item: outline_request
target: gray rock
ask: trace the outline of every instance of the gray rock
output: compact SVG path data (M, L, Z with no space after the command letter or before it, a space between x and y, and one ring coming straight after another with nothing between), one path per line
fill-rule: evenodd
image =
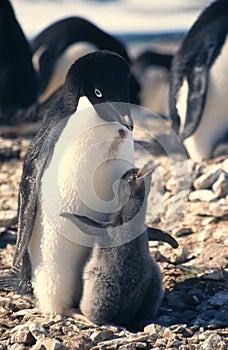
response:
M46 335L46 331L45 330L41 325L36 324L32 324L29 326L29 330L32 335L36 340L43 339L44 339Z
M8 347L8 350L24 350L27 348L23 345L18 343L17 343L13 344L13 345ZM1 344L0 346L0 350L3 350L1 348Z
M207 337L207 338L201 346L202 349L205 350L226 350L227 348L225 343L222 339L218 334L212 334Z
M226 204L215 203L211 203L209 209L210 212L212 216L217 217L221 217L228 216L228 205Z
M228 159L225 159L222 164L222 167L225 172L228 173Z
M193 233L193 231L191 227L176 227L178 228L174 228L172 231L172 234L177 237L180 237L187 236Z
M218 179L214 184L212 188L217 198L225 197L228 193L228 173L227 173L224 171L222 171Z
M30 350L68 350L68 346L67 348L63 343L58 340L49 338L47 338L43 340L38 340L34 346L30 348L32 349Z
M113 331L106 329L102 329L104 330L95 330L92 334L90 338L91 338L91 340L97 343L101 342L105 340L109 340L115 338L115 335Z
M11 344L18 343L22 343L25 345L30 345L30 346L35 344L35 339L29 330L29 327L26 325L22 325L14 328L16 328L16 330L12 335L10 340ZM14 329L12 330L14 331Z
M219 177L219 174L220 176L222 170L219 166L219 169L218 166L215 166L204 174L199 177L194 181L193 185L196 190L205 189L210 189L214 183Z
M4 227L8 228L16 224L17 222L17 211L15 210L5 210L7 211L0 210L0 227Z
M161 326L154 323L148 325L144 328L144 332L149 333L151 334L149 335L158 335L159 333L160 337L164 332L164 331L166 328Z
M203 189L201 190L197 190L190 193L189 198L190 201L201 201L210 202L216 199L216 195L211 190Z

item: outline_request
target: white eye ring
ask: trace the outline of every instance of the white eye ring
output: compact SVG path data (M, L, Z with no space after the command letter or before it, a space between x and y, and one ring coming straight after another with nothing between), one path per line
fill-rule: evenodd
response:
M101 98L103 96L100 90L99 89L95 89L94 91L96 96L99 98Z

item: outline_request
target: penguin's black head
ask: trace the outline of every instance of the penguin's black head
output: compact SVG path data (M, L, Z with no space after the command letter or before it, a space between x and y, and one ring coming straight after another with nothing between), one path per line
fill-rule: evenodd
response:
M106 121L113 122L118 122L124 125L131 130L133 129L133 124L128 103L129 103L129 67L127 61L119 55L110 51L100 50L86 55L78 59L72 66L68 74L66 79L71 80L72 86L76 85L80 87L80 95L87 97L96 110L100 117Z
M7 0L1 0L0 7L0 27L2 26L4 22L12 16L14 16L14 12L12 7L9 1Z

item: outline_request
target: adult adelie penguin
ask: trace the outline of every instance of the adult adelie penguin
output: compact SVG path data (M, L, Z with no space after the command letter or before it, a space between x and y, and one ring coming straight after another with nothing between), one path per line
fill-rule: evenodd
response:
M228 42L227 38L228 26L228 4L227 0L218 0L205 9L196 21L184 39L178 51L173 60L171 72L170 105L170 112L173 123L174 130L179 133L191 158L196 161L201 161L209 158L216 154L216 147L223 142L228 142L228 101L227 96L228 78Z
M30 47L20 26L15 16L12 6L8 0L1 0L0 9L0 133L3 125L15 125L16 115L20 112L21 116L26 112L29 107L36 103L38 94L38 83L36 73L33 67L32 60L32 55ZM19 121L22 123L23 118Z
M130 64L130 58L124 44L113 36L104 31L93 23L82 17L75 16L73 17L68 17L55 22L44 29L32 39L30 43L33 53L33 62L38 74L41 87L41 100L45 101L47 97L63 84L65 76L72 63L81 56L99 49L112 51L122 56ZM131 74L130 79L130 103L138 103L137 95L140 87L135 77Z
M129 97L128 85L129 67L125 60L117 54L102 50L83 56L74 63L67 74L61 95L44 118L42 126L30 146L25 158L19 196L19 216L17 245L13 265L18 266L21 260L25 283L32 281L32 286L40 308L42 312L63 313L69 308L79 305L82 288L82 268L93 244L88 236L84 234L72 223L59 215L63 212L77 212L87 216L93 215L94 210L98 210L100 216L94 219L105 220L103 212L113 211L115 204L113 189L113 183L122 176L125 171L132 167L133 161L133 145L132 132L133 126L128 103ZM83 106L90 106L90 108L83 109Z

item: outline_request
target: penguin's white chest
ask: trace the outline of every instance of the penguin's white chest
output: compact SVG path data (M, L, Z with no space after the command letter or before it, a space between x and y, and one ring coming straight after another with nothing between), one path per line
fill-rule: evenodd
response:
M106 213L115 209L118 203L115 203L115 195L113 189L114 182L119 179L128 169L132 167L134 162L132 133L125 127L117 123L106 122L100 118L92 107L84 109L84 101L88 107L88 101L85 97L80 99L79 105L76 113L71 116L57 142L55 146L52 158L42 177L42 207L44 211L53 222L58 222L57 227L60 228L63 224L65 229L65 225L70 225L72 230L76 226L68 220L58 216L65 211L95 216L91 211L96 211L100 212L100 219L104 218L102 213ZM120 130L124 130L124 137L121 137Z
M212 66L209 73L208 88L205 105L201 118L200 123L194 134L189 137L184 143L192 159L196 161L200 161L210 157L216 144L223 139L228 130L228 100L227 96L228 86L228 44L228 40L226 40L220 53L220 54L215 61Z

